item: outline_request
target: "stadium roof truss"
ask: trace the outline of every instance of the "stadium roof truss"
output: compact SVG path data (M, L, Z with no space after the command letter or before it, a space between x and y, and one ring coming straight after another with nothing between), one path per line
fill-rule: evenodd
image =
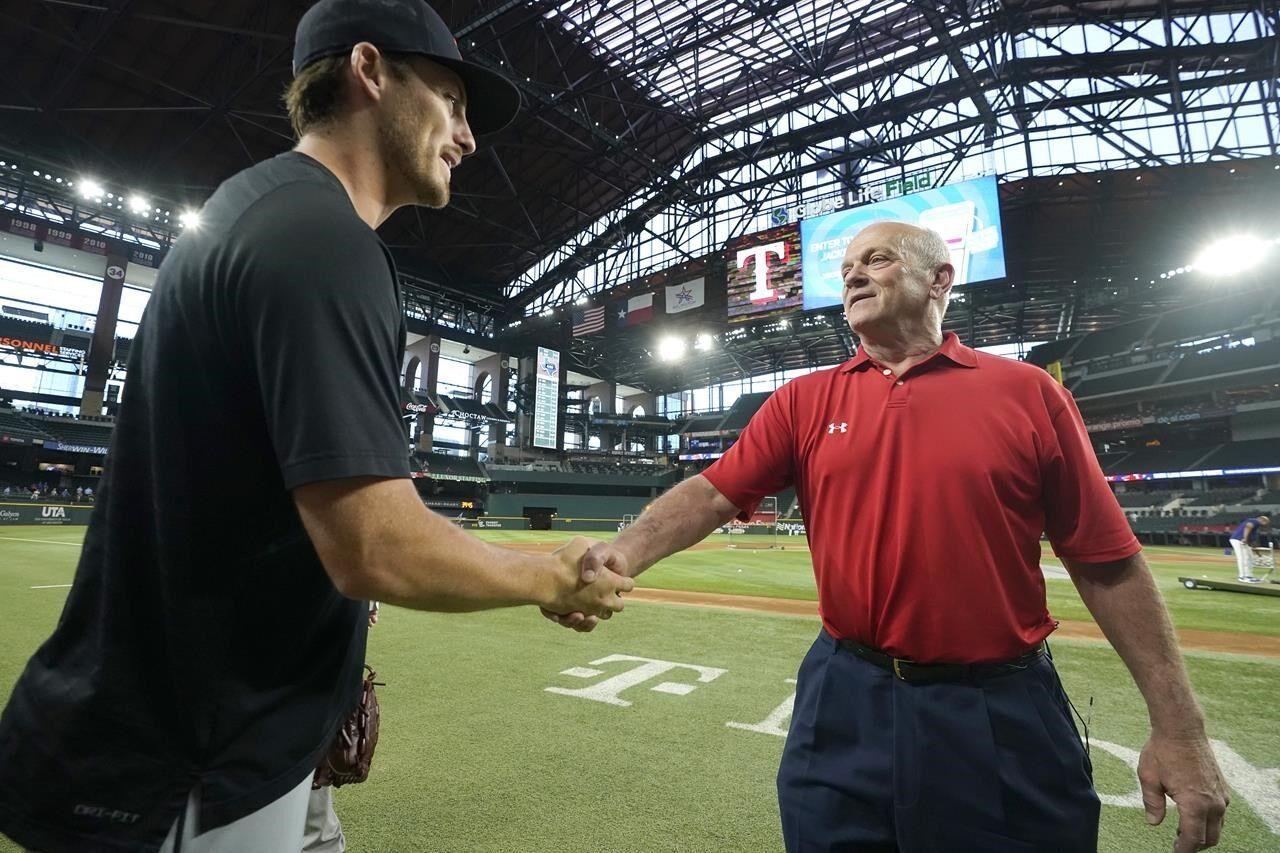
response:
M1106 171L1276 156L1280 138L1280 0L433 0L469 56L513 77L526 104L515 123L455 170L453 203L444 211L402 210L380 229L406 276L407 314L429 326L484 337L561 329L539 315L614 286L718 251L733 237L768 227L773 210L872 189L923 171L937 183L996 173L1006 182L1062 176L1069 197L1020 204L1093 204L1083 177ZM56 183L55 164L96 174L116 194L141 189L170 214L203 201L218 181L294 142L279 97L288 78L292 30L308 0L33 0L0 8L0 48L22 57L0 81L0 158L24 162L0 178L0 204L49 221L112 231L143 245L168 243L174 227L132 221L127 211L82 201ZM1121 291L1080 292L1058 253L1039 251L995 291L958 293L951 323L969 326L969 339L1036 340L1080 331L1084 312L1095 322L1120 321L1152 306L1140 300L1108 304ZM790 328L718 331L723 350L698 369L750 372L835 361L852 346L848 330L825 315L804 316ZM574 358L646 387L669 386L635 342L602 336L572 342Z
M634 117L659 110L679 124L684 147L664 165L653 159L650 180L517 276L507 287L511 316L534 314L716 250L733 237L767 227L770 211L876 185L919 171L933 172L938 183L997 173L1002 180L1275 155L1280 131L1277 112L1278 18L1275 2L1143 2L930 2L926 0L803 0L794 3L763 0L573 0L547 8L543 16L601 58L608 72L573 81L556 99L588 114L601 98L616 103L620 121L600 133L617 138L612 151L647 148L633 137ZM615 87L623 80L635 95L619 99Z

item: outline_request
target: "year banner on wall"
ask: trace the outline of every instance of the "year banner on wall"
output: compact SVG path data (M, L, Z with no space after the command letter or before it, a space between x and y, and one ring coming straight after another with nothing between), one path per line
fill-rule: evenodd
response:
M1006 273L996 177L984 177L801 221L804 310L813 310L842 304L842 281L840 270L846 246L860 230L876 221L891 220L916 224L936 230L947 243L958 285L1003 278Z

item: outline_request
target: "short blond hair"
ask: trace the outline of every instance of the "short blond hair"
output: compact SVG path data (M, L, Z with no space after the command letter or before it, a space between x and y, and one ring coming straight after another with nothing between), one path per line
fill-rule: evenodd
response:
M342 108L344 82L350 54L341 53L316 60L299 71L287 87L283 99L294 133L298 138L334 120ZM392 76L398 80L404 80L411 71L407 55L389 54L383 53L383 57Z

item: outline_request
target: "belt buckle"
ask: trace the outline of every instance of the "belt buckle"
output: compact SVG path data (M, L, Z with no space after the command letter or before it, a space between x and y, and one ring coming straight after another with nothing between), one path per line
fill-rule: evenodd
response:
M892 670L894 675L900 680L907 681L901 670L900 665L903 661L895 657L892 660Z

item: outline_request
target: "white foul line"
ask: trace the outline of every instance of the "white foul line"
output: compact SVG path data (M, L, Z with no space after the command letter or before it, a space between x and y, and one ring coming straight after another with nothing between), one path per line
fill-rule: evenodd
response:
M49 544L69 546L80 548L82 543L65 542L56 540L42 540L14 537L0 536L0 540L9 541L15 541L42 544Z
M59 584L57 585L45 585L35 586L29 587L32 589L42 589L65 588L70 588L73 584Z

